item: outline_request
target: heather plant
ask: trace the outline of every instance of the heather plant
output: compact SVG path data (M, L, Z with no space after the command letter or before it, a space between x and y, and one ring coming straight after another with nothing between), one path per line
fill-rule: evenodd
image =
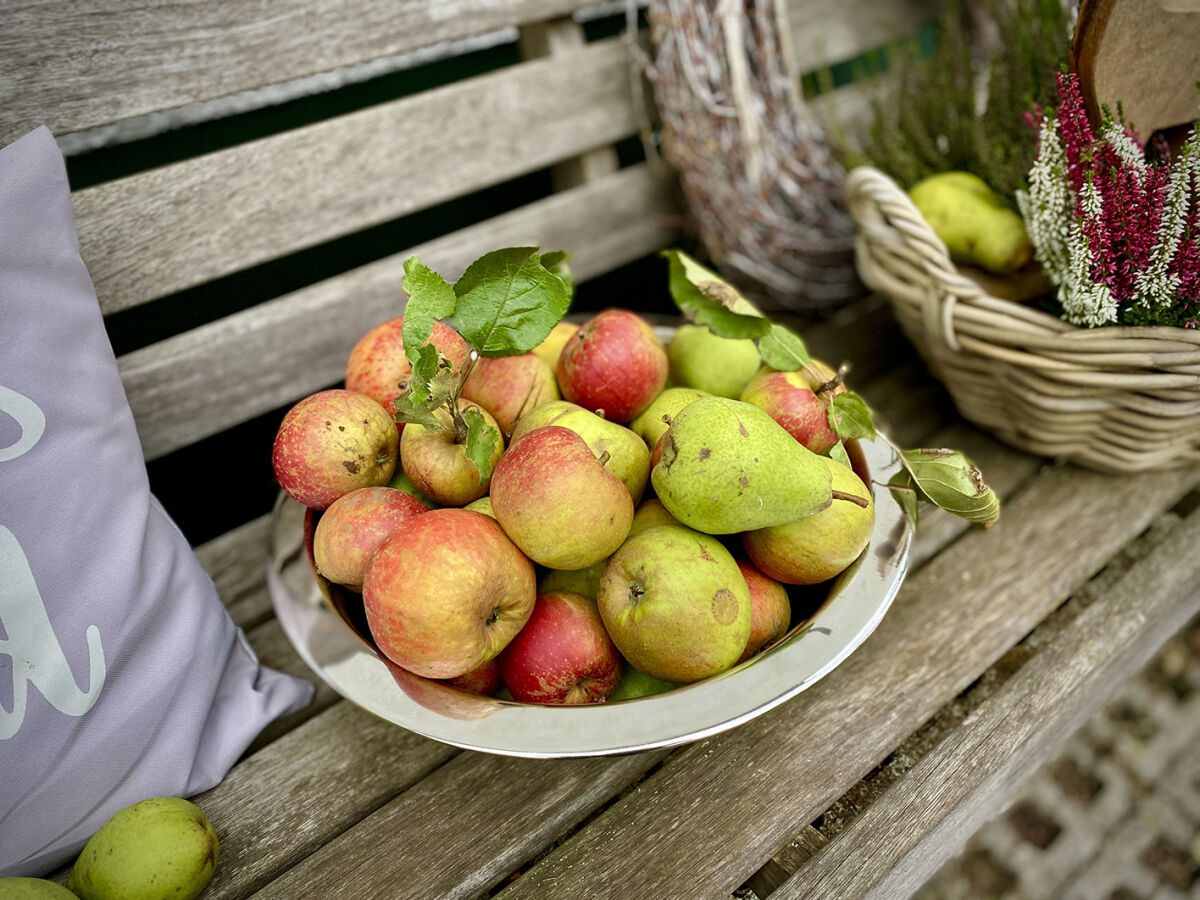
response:
M1099 128L1092 131L1075 74L1058 74L1058 111L1044 111L1040 117L1037 155L1028 175L1028 191L1017 192L1017 201L1038 260L1056 289L1064 320L1080 325L1162 325L1195 327L1200 319L1200 138L1195 129L1174 159L1164 148L1154 160L1147 160L1144 144L1106 108Z

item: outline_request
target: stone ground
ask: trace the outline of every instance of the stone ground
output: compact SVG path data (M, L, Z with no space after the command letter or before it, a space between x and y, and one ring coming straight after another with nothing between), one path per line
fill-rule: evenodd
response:
M915 895L915 900L1170 900L1200 897L1200 623L1199 619L1169 641L1149 665L1071 739L1057 759L1030 778L1022 792L1006 812L980 829L968 842L961 854L944 865Z

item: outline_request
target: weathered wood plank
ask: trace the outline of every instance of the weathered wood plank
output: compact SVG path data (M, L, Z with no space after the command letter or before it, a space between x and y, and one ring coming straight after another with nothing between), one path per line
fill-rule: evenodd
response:
M943 4L924 0L787 0L786 5L791 40L799 75L852 58L896 39L910 36L935 19Z
M653 176L645 165L639 165L454 233L121 357L118 362L147 459L152 459L341 380L351 347L372 325L403 312L404 296L401 287L404 259L413 254L449 277L457 277L471 260L493 248L527 241L577 250L571 265L580 281L667 245L675 232L657 217L674 209L671 183Z
M627 50L618 38L589 44L570 56L534 60L360 111L79 191L73 195L82 255L88 267L106 314L375 225L551 164L635 133Z
M1106 559L1200 481L1200 469L1116 479L1067 466L1042 470L1008 506L1000 522L988 532L967 534L908 580L889 614L869 640L833 673L789 703L726 734L689 747L522 876L501 895L506 899L544 896L550 885L577 898L665 894L695 897L726 897L795 832L796 823L811 820L948 700L952 698L1104 564ZM1036 550L1053 546L1053 555Z
M1200 544L1199 510L1186 519L1019 670L1016 675L919 764L784 883L775 896L784 900L855 897L889 898L909 895L987 819L1003 810L1021 786L1122 683L1144 665L1158 647L1200 610L1200 557L1194 551Z
M325 846L254 896L258 900L332 895L420 900L427 898L473 898L503 879L508 873L568 831L579 820L663 759L669 751L659 750L612 758L537 760L495 757L473 752L462 753L382 809Z
M218 786L194 799L213 823L221 842L221 863L204 895L207 900L228 900L245 897L408 788L453 757L459 751L401 729L343 701L265 749L241 761Z
M235 623L244 629L249 629L264 622L272 616L270 599L266 591L265 571L271 516L259 517L221 536L195 548L197 557L212 579L222 600Z
M320 0L303 4L265 4L256 0L228 0L218 3L189 0L165 4L128 0L67 4L42 0L19 0L5 4L0 32L0 60L4 61L4 77L0 79L0 146L35 126L47 123L57 135L275 84L547 18L566 15L594 4L594 0Z

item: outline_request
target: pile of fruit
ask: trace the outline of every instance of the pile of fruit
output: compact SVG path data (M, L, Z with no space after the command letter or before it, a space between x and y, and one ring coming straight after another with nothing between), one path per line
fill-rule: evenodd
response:
M723 672L779 640L793 623L787 585L819 584L846 570L868 544L874 520L873 493L851 466L846 443L875 435L865 406L829 367L808 357L798 336L770 322L724 282L683 254L671 251L671 294L694 322L678 328L666 344L640 315L628 309L608 308L579 325L563 322L573 290L564 254L509 247L483 256L453 286L413 257L405 264L406 314L372 328L350 352L343 388L314 392L286 412L273 445L274 475L285 492L319 514L311 548L319 575L361 595L366 622L380 653L396 667L467 690L538 704L577 704L643 696ZM964 488L978 521L994 520L995 498L980 481ZM950 451L916 451L942 472L961 474ZM903 496L925 486L918 477L892 486Z

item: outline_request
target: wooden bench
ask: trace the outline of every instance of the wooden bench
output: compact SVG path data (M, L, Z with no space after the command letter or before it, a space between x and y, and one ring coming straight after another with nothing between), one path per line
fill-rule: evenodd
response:
M663 312L666 274L652 253L678 239L678 205L670 178L641 160L622 5L566 0L325 0L270 6L248 2L153 4L114 0L106 4L19 4L0 11L0 144L44 122L69 150L80 241L109 326L156 492L181 524L263 663L313 680L275 621L264 581L270 502L269 443L283 411L304 394L339 383L350 346L371 326L402 311L401 262L412 253L451 276L485 250L528 240L573 249L581 311L613 305ZM820 683L775 710L720 736L680 748L611 758L535 761L458 751L372 717L319 684L311 707L268 728L220 786L197 798L222 838L222 861L205 897L725 897L751 889L760 897L906 896L950 856L1123 680L1200 608L1200 469L1114 479L1016 453L965 425L899 333L884 301L868 297L820 323L795 320L818 356L852 364L851 378L902 445L963 447L1005 499L1003 519L987 534L938 513L923 515L909 576L895 604L870 640ZM915 0L790 0L795 49L808 68L847 59L927 22L932 10ZM1156 541L1126 550L1157 522Z

